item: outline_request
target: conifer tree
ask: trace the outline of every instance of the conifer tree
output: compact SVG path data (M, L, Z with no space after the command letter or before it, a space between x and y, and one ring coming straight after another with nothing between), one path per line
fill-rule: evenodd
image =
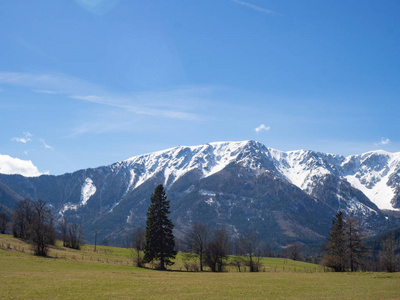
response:
M351 272L356 271L358 268L363 266L364 259L367 254L368 249L364 242L366 238L365 234L363 232L360 222L357 218L347 218L345 221L346 231L346 235L348 246L347 245L348 251L348 258Z
M148 210L147 216L145 238L146 238L144 252L144 262L150 262L157 259L160 263L160 269L165 271L165 265L171 265L173 264L170 259L175 258L176 254L175 247L175 242L173 234L173 229L174 225L168 217L170 207L164 189L162 185L158 185L151 197L151 203Z
M327 254L323 257L322 264L333 269L337 272L341 272L346 271L346 268L350 267L350 271L355 271L364 265L364 259L367 254L368 249L364 242L366 238L360 223L359 219L349 217L345 218L340 210L336 215L333 221L332 226L325 250Z
M339 211L336 215L332 222L332 226L329 236L325 251L328 254L324 256L322 263L324 265L332 268L337 272L343 272L346 270L347 256L347 244L344 219L342 211Z

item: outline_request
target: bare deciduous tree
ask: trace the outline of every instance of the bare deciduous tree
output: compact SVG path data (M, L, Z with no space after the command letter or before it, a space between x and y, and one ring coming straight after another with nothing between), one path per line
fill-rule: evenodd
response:
M296 242L287 246L282 252L282 256L286 258L298 261L303 259L303 256L299 243Z
M239 237L238 250L239 254L246 257L246 264L249 266L250 272L257 272L259 271L261 252L261 244L257 234L255 231L249 231Z
M59 224L61 236L63 242L63 246L66 247L79 250L80 249L83 242L83 230L81 224L79 224L75 222L73 223L69 223L67 219L63 217L60 222Z
M66 218L64 217L63 217L60 222L59 224L61 236L61 238L63 242L63 246L66 247L67 247L68 243L68 222Z
M75 222L68 225L68 238L69 246L70 248L79 250L81 247L83 239L83 232L81 224Z
M32 203L33 216L28 230L28 241L33 245L35 255L42 256L47 256L48 250L49 245L53 245L56 239L56 235L53 222L53 217L45 201L37 200Z
M28 200L24 199L19 202L13 212L12 227L13 236L18 238L27 239L28 235L28 229L32 221L33 215L34 214L32 202Z
M8 216L4 213L1 213L0 216L0 232L1 234L5 234L6 233L9 220Z
M264 247L263 256L268 257L275 257L275 252L274 254L273 246L269 243Z
M199 256L200 270L201 271L203 271L204 251L205 253L206 246L210 238L211 232L210 228L206 225L201 223L194 223L187 234L185 239L188 246L189 250L195 253Z
M131 235L131 239L132 251L131 249L132 256L137 267L142 267L143 263L143 253L145 242L145 232L146 232L144 228L136 228Z
M233 257L232 257L230 265L231 265L237 268L238 270L238 272L240 272L244 269L241 268L246 264L246 261L244 257L237 255Z
M385 268L387 272L396 272L398 269L399 260L399 256L395 254L397 247L394 237L394 234L391 234L385 241L384 239L382 250L380 254L381 263L384 268Z
M207 243L205 254L205 264L214 272L221 272L224 266L227 259L228 254L230 254L231 250L231 243L229 235L226 229L222 228L214 231L213 235L209 243Z

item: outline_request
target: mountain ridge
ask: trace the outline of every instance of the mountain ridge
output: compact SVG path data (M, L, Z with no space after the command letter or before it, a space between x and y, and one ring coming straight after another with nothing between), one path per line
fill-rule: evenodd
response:
M238 142L218 142L195 146L180 146L156 152L135 156L108 166L86 169L57 176L47 175L36 177L25 177L17 175L0 175L0 180L7 189L7 196L11 191L20 198L41 199L49 202L58 218L65 217L84 223L85 232L99 231L101 237L123 236L129 228L143 226L150 196L157 184L164 184L171 203L171 215L176 224L176 234L181 237L191 223L199 221L217 226L226 226L235 234L241 234L250 229L271 228L276 233L262 232L266 240L282 243L299 240L307 243L321 241L328 232L332 218L339 209L351 216L360 217L370 236L400 225L399 221L391 214L386 214L357 187L357 182L366 190L379 191L383 188L392 192L393 197L385 200L384 205L391 205L392 211L399 207L399 159L393 154L369 152L358 156L347 157L308 150L282 151L270 148L258 142L250 140Z
M341 155L325 153L316 151L301 149L303 150L282 151L268 147L258 142L251 140L236 142L217 142L196 146L180 146L164 150L146 154L135 156L123 161L136 163L140 158L142 160L149 156L153 156L166 155L167 153L187 150L196 152L207 147L213 147L217 149L222 146L232 145L236 145L236 150L241 147L251 144L263 151L280 164L278 171L292 183L304 190L309 183L305 182L306 179L317 175L321 175L329 173L334 173L345 178L356 188L361 190L374 203L378 202L380 209L399 209L389 205L398 192L393 192L392 197L385 202L379 202L375 198L371 199L373 192L367 193L369 186L365 186L361 183L357 181L357 174L351 174L347 171L343 169L345 164L349 165L352 160L360 158L364 159L369 157L378 155L390 157L397 162L397 168L392 172L398 172L400 168L400 152L392 153L383 150L371 151L356 155L351 155L346 157ZM303 170L298 170L302 160L306 160L308 155L317 158L325 157L324 161L313 161L319 169L319 174L314 172L318 169L314 167L309 174ZM215 169L216 172L220 170L227 165L223 163L220 167ZM235 156L230 160L225 161L228 163L234 160ZM230 150L233 150L232 147L226 147ZM385 194L390 195L386 189ZM285 157L289 158L287 160L283 159ZM289 171L294 169L294 173ZM213 170L209 172L213 175ZM395 199L396 204L399 201ZM303 171L303 175L299 172ZM164 185L168 186L165 182Z

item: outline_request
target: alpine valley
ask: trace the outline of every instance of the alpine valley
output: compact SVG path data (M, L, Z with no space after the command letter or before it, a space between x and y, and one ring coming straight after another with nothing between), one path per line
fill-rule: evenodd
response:
M297 241L306 244L316 244L325 241L336 211L343 210L347 215L359 217L368 235L372 236L400 226L399 212L400 206L400 154L377 151L347 157L305 150L285 152L269 148L256 141L239 142L220 142L190 147L180 147L134 157L112 165L78 171L58 176L45 175L34 177L0 174L0 209L9 213L20 199L42 199L51 205L55 216L59 219L64 216L71 221L79 221L83 226L86 240L93 243L95 230L99 241L106 239L115 244L122 244L127 234L137 227L144 227L151 194L159 183L164 184L171 206L171 218L175 226L175 235L179 240L193 222L203 222L213 227L224 226L235 236L243 234L250 229L256 230L264 241L279 246Z

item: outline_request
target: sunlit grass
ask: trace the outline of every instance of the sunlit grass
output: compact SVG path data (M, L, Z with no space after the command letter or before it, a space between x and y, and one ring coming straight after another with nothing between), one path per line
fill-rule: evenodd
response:
M133 267L129 249L98 246L98 252L93 252L93 246L87 245L80 251L63 248L59 245L51 249L49 258L36 257L30 254L25 243L7 236L0 235L0 247L9 244L13 250L0 249L0 283L2 299L108 299L112 298L125 299L145 299L152 298L175 299L225 299L229 298L268 299L385 299L400 298L400 274L374 273L336 273L293 271L283 270L283 266L293 266L310 268L315 265L269 258L262 259L265 265L277 265L277 270L255 273L227 272L223 273L201 272L165 272ZM179 254L176 265L183 263ZM24 247L24 251L14 251L14 246L18 249ZM179 270L179 266L174 266L175 270Z

